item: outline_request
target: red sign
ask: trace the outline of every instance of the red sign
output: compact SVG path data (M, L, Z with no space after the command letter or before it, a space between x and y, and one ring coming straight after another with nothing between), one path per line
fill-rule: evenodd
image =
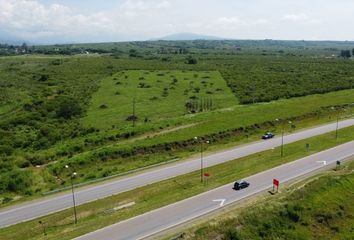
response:
M277 186L278 188L279 186L279 180L275 179L273 179L273 185Z
M207 173L204 173L205 178L206 177L209 177L210 175L210 174L206 172Z

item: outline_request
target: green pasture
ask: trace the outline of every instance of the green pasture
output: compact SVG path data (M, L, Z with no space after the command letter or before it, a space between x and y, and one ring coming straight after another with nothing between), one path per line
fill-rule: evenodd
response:
M137 117L137 124L144 124L155 123L162 120L175 118L188 114L188 110L185 105L189 101L196 101L200 106L203 102L212 101L212 106L204 107L203 111L209 111L217 109L230 107L237 104L237 100L234 96L219 72L214 71L210 72L204 71L165 71L131 70L129 71L124 71L102 80L101 81L98 91L93 94L91 103L87 111L87 115L83 120L83 124L88 127L93 127L102 129L111 128L112 126L123 127L132 123L126 120L133 112L133 106L135 100L135 114Z

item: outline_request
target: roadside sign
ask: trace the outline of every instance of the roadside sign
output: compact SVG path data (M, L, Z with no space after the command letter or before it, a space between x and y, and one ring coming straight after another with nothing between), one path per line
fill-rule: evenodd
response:
M275 179L273 179L273 193L275 190L275 186L277 188L277 192L278 192L279 184L279 180Z
M207 185L208 185L208 179L210 176L211 175L207 172L206 172L203 174L204 178L204 184Z
M273 179L273 185L277 186L278 188L279 186L279 180L275 179Z

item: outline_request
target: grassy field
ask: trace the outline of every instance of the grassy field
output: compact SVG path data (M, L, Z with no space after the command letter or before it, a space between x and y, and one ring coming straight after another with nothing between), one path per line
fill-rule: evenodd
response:
M0 239L70 239L74 237L103 227L117 222L143 213L169 204L220 186L233 181L279 165L320 151L354 139L354 127L339 130L339 138L335 140L334 134L330 133L308 139L287 145L284 147L285 156L280 159L280 149L278 148L249 156L205 169L212 174L208 186L200 184L199 171L177 177L141 188L90 203L82 205L77 208L78 211L79 221L75 227L73 223L72 209L67 210L34 220L27 222L18 224L4 229L0 229ZM112 211L113 208L130 202L136 202L134 206L116 212ZM47 236L43 236L43 228L37 221L42 221L46 227ZM309 152L305 151L305 143L310 143L311 149Z
M228 211L227 215L223 215L211 220L207 223L197 225L185 231L183 237L177 238L188 240L193 239L197 240L206 239L238 240L247 239L313 239L336 240L353 239L354 233L354 207L353 203L354 193L354 163L353 161L340 170L335 172L333 171L322 174L308 181L301 182L289 187L280 194L254 203L249 207Z
M121 72L101 81L99 90L93 94L92 102L83 121L84 126L105 129L114 127L123 128L127 125L132 126L131 122L127 121L128 116L132 115L133 109L133 99L135 99L135 113L137 117L137 124L144 124L155 123L167 119L171 119L185 115L190 111L186 107L187 102L196 103L199 105L195 110L196 112L203 111L211 111L217 109L230 107L237 104L237 100L227 86L225 81L218 72L188 71L152 71L136 70ZM212 101L210 106L206 106L208 101Z

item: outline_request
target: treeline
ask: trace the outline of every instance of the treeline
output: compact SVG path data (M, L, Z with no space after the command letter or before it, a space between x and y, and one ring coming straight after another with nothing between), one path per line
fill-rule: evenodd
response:
M244 58L239 65L230 63L230 67L226 65L225 69L221 70L222 75L227 81L230 88L243 104L250 104L260 102L267 102L284 98L299 97L314 94L319 94L353 88L354 86L354 81L352 77L354 74L353 66L351 61L347 62L339 61L334 62L323 59L314 60L303 58L286 58L280 60L268 57L262 61L259 57Z
M65 55L88 54L99 54L109 53L113 52L104 49L98 48L93 48L73 47L70 45L65 45L43 46L29 46L25 43L24 43L20 46L4 44L0 44L0 56L25 55L23 54L34 54L57 55Z
M341 50L340 54L339 56L343 58L348 59L352 57L353 56L354 58L354 48L351 50Z

